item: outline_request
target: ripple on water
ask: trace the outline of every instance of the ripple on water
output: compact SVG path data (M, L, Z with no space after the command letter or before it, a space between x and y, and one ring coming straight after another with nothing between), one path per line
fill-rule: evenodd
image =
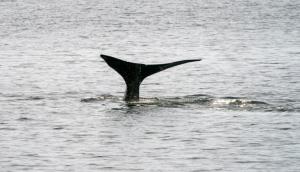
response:
M220 97L220 98L208 95L200 94L190 95L179 97L168 97L156 98L158 97L152 98L140 98L140 101L123 102L122 97L110 95L105 94L98 97L87 98L81 99L81 102L103 102L105 106L109 104L110 109L114 111L120 111L131 112L133 113L136 107L151 107L151 106L155 107L176 108L188 107L189 105L193 105L192 109L198 106L202 108L212 109L243 111L254 111L277 112L287 112L300 110L295 108L287 106L281 106L269 104L269 103L257 100L252 100L245 97ZM117 107L114 107L113 104L117 104ZM133 106L135 108L129 108Z
M31 101L42 100L46 98L39 96L32 96L20 95L16 95L13 94L9 95L5 95L4 97L10 98L9 99L9 101ZM14 99L11 99L12 98Z
M165 0L159 1L86 1L79 0L50 1L0 0L0 10L1 36L0 47L0 171L125 171L254 171L300 171L299 159L300 155L299 114L300 110L299 97L299 27L299 1L293 0L258 0L232 1L228 0L202 1ZM99 47L108 54L115 55L129 61L137 61L145 63L166 62L198 57L206 57L201 63L190 64L165 71L150 78L142 86L142 93L155 97L128 104L122 101L122 96L96 95L107 92L116 95L122 95L125 84L120 76L110 69L99 57ZM199 92L210 94L206 95L177 96L191 94ZM80 101L84 96L96 96Z
M16 120L18 121L30 121L34 119L26 117L25 117L21 117Z
M53 127L53 130L62 130L66 127L60 126L55 126L57 127Z
M288 127L285 127L281 128L276 128L279 130L289 130L293 129Z
M9 131L15 131L17 129L10 127L1 127L0 130Z

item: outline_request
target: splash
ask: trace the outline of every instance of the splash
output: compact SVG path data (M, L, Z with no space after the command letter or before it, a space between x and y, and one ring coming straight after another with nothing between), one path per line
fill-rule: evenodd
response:
M180 107L193 106L193 108L216 109L230 110L245 111L278 111L282 112L287 111L293 111L293 109L283 106L278 106L267 103L262 101L256 100L252 100L248 98L244 97L215 97L210 95L200 94L190 95L178 97L144 98L142 98L138 101L134 101L124 102L121 97L120 97L107 94L96 97L94 97L81 99L81 102L85 102L87 103L92 102L96 102L101 101L109 103L120 103L120 104L132 107L133 106L146 106L169 107Z

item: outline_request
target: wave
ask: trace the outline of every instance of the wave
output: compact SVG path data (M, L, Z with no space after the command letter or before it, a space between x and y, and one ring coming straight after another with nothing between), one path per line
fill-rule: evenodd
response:
M168 107L172 107L195 106L200 108L221 109L233 110L246 111L271 111L269 112L275 111L279 112L294 111L300 111L300 108L295 108L277 105L273 105L263 101L256 100L252 100L248 98L244 97L215 97L210 95L200 94L191 95L183 96L178 97L142 98L141 97L139 101L123 102L122 97L106 94L96 97L94 97L81 99L81 102L87 102L107 101L113 103L124 103L128 106L149 106Z

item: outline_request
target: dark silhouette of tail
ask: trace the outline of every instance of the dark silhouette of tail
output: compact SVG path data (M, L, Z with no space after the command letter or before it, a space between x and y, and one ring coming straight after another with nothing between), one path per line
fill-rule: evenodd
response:
M201 61L201 59L188 60L184 60L171 63L161 64L148 65L136 63L128 62L109 56L105 55L100 55L110 67L117 71L123 78L125 81L127 86L125 95L124 100L127 101L135 101L139 100L139 89L140 85L145 78L151 75L169 68L172 67L186 63L197 61Z

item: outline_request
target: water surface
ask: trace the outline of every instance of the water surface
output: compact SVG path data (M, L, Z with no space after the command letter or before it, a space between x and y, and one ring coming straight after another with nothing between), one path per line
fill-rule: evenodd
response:
M294 0L270 1L227 0L151 1L120 0L86 1L73 1L1 0L0 5L0 80L0 165L3 171L292 171L300 171L300 117L300 34L300 3ZM141 95L145 101L133 104L127 104L121 100L126 86L120 76L106 65L104 61L99 57L100 53L114 56L129 61L154 64L186 59L203 58L201 62L187 64L170 69L147 78L141 86ZM80 100L94 100L85 102Z

